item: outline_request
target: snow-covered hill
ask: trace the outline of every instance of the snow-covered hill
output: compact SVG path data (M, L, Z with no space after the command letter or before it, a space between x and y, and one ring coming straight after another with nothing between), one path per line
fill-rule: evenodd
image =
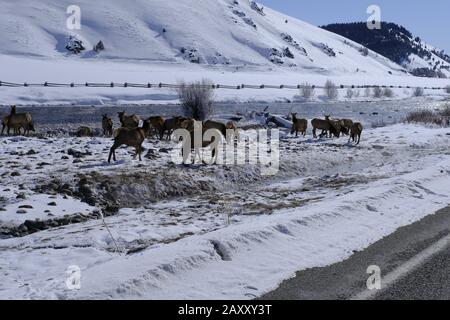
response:
M322 27L326 30L333 32L357 42L401 65L416 76L435 77L445 78L450 76L450 56L443 51L427 43L420 38L415 36L407 29L394 23L382 22L380 30L369 30L364 22L356 22L354 23L340 23L327 25Z
M354 43L344 43L344 38L246 0L134 0L130 2L119 0L100 1L80 0L43 0L38 2L30 0L3 0L0 14L1 41L0 54L33 57L76 59L119 59L171 63L195 63L216 65L281 67L320 73L329 72L384 74L400 72L401 67L380 56L373 54L366 56L360 52L361 46ZM81 8L81 30L69 30L66 26L67 8L74 3ZM87 49L76 57L65 49L69 36L75 36L82 41ZM104 44L106 50L96 53L92 49L100 39Z
M372 51L363 49L362 45L320 28L282 14L247 0L134 0L130 2L119 0L42 0L38 2L30 0L3 0L0 12L0 81L23 83L89 83L176 83L181 80L190 81L207 78L216 83L235 86L240 84L261 85L297 85L307 82L321 87L329 79L340 85L387 85L444 87L450 84L447 79L426 79L413 77L398 64ZM177 101L177 94L171 89L95 88L59 88L41 87L11 88L0 86L0 105L17 104L29 105L42 104L95 104L164 103ZM242 90L217 90L216 101L283 101L295 99L299 91L272 89L259 90L246 89ZM81 8L81 30L68 30L68 7L75 4ZM70 37L74 37L70 44L74 49L79 39L86 48L76 55L66 48ZM394 92L397 98L410 97L412 92L400 89ZM100 40L105 50L93 51ZM340 100L346 93L341 89Z

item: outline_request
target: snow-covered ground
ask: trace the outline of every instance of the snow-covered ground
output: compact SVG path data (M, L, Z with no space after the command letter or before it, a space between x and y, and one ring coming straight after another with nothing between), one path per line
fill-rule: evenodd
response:
M223 113L242 116L254 115L270 102L270 112L284 115L294 111L309 119L331 113L333 117L349 117L363 122L366 128L360 146L347 143L347 138L315 140L309 130L307 138L294 138L283 131L280 143L280 167L277 175L265 176L259 166L250 164L230 166L177 165L170 160L176 144L166 141L146 140L144 162L131 160L132 150L118 149L118 162L110 164L106 161L112 141L108 137L76 138L66 133L82 124L99 126L100 115L107 109L111 116L121 108L131 112L169 116L180 113L176 92L170 89L11 87L0 86L0 104L5 112L9 104L17 104L22 111L35 105L42 107L31 111L38 131L33 137L0 136L0 298L56 299L145 298L220 298L248 299L260 296L299 270L340 261L399 228L417 220L450 203L450 129L397 123L408 111L420 107L432 109L442 106L437 100L449 97L444 91L424 90L430 97L404 101L357 104L350 102L372 100L362 88L350 99L346 98L346 89L340 91L339 102L327 102L321 89L317 89L312 103L302 104L298 90L264 89L216 90L215 118L228 119ZM0 16L0 81L36 83L174 83L205 78L222 85L297 85L306 82L322 87L329 78L338 85L375 85L443 87L450 84L449 79L428 79L409 76L401 67L374 53L362 54L360 46L339 36L266 8L262 12L248 1L218 0L135 0L132 5L123 1L76 1L82 11L81 30L68 30L66 8L74 2L66 0L3 1ZM77 56L65 50L67 37L72 35L83 41L87 49ZM74 265L81 269L81 290L70 290L65 284ZM413 89L395 89L393 99L411 98ZM240 122L247 127L261 125L258 117L247 117ZM92 48L101 39L106 50L93 53ZM84 109L73 105L105 106ZM246 130L241 137L253 137L252 132ZM147 106L156 103L167 106Z
M170 153L174 143L151 140L145 143L147 157L142 163L131 160L131 150L118 150L118 162L110 165L105 162L111 139L56 137L34 138L1 137L1 182L0 227L5 237L0 243L0 298L48 298L52 299L103 298L188 298L249 299L263 294L299 270L340 261L403 226L409 224L450 204L450 129L398 124L392 126L365 130L361 144L356 147L347 143L347 138L314 140L309 132L307 138L296 138L283 134L280 143L280 172L274 176L262 176L257 165L209 166L203 165L181 166L170 163ZM66 287L67 269L74 264L81 269L81 290L70 290ZM40 215L40 224L31 224L31 230L19 224L26 219L36 219L39 210L51 210ZM97 214L103 209L108 230ZM79 207L77 198L89 203ZM93 216L85 220L81 213Z
M29 58L5 56L0 55L0 63L3 67L0 81L36 83L52 82L57 83L124 83L156 84L161 83L176 84L180 81L196 81L207 78L218 84L236 86L243 84L250 85L298 85L306 82L318 86L323 86L327 80L331 80L337 85L374 85L403 86L403 89L393 89L394 96L387 100L411 98L414 90L404 87L445 87L450 84L449 79L435 79L406 76L377 76L372 74L336 73L317 73L276 68L269 70L264 67L249 67L237 70L232 67L217 67L187 64L160 64L137 62L100 61L56 59ZM155 104L178 103L178 96L175 90L163 88L93 88L79 87L71 88L27 87L11 88L2 86L0 90L0 105L16 104L23 105L38 105L42 104L59 105L81 105L136 104ZM302 100L297 89L248 89L240 90L228 89L219 89L215 91L215 100L219 102L277 101ZM350 99L346 98L347 89L341 89L337 100L349 101L361 101L372 97L372 91L366 96L365 89L354 89L354 96ZM443 90L426 89L424 94L439 98L448 98L448 94ZM322 89L316 89L313 101L327 101Z

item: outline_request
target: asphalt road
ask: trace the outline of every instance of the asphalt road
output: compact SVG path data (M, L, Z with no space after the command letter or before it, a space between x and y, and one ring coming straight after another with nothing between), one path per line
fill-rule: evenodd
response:
M429 216L418 222L400 229L361 252L357 252L347 260L324 268L316 268L304 271L298 272L295 277L284 282L275 290L265 295L260 299L279 300L333 300L352 299L368 292L366 283L369 276L366 269L373 264L381 268L381 290L370 291L366 299L389 300L409 300L413 299L428 300L450 299L450 246L446 240L450 233L450 206L433 215ZM383 283L384 279L389 278L396 273L395 282ZM421 261L411 269L406 267L412 261ZM439 251L431 250L440 243L445 243ZM428 257L424 252L433 252ZM427 257L423 261L418 258L423 256Z

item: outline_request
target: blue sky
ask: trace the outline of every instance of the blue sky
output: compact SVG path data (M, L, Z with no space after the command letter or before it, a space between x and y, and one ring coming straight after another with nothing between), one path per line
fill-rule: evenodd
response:
M366 21L368 17L366 13L368 6L373 4L378 5L381 9L381 16L383 21L394 22L404 26L414 34L419 36L429 43L450 53L450 21L449 17L450 11L450 1L446 0L431 0L427 1L405 0L347 0L343 1L329 0L314 0L310 1L300 0L256 0L260 3L289 15L296 17L304 21L317 25L321 25L336 22L343 22Z

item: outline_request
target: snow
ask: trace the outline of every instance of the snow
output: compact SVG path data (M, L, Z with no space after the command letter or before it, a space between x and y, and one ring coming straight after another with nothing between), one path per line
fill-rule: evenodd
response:
M174 167L167 164L168 154L156 152L157 158L140 163L132 161L127 150L119 150L120 164L108 166L104 162L110 139L50 138L43 140L26 138L9 142L11 138L3 138L1 146L6 148L1 161L6 164L18 155L7 155L14 146L21 152L33 147L40 151L39 156L52 164L56 176L62 171L67 182L79 173L87 175L94 169L97 175L106 174L112 183L115 176L129 172L136 176L162 176L155 187L168 191L171 183L176 184L191 178L193 182L181 198L165 196L131 207L123 207L118 214L105 218L106 223L119 247L118 253L104 224L95 219L58 228L52 228L22 237L0 240L0 298L95 299L188 299L249 299L260 296L297 271L338 262L403 226L414 222L449 204L450 188L450 137L448 128L425 127L417 125L396 124L392 126L365 130L360 147L347 144L347 138L318 140L312 139L309 132L307 138L294 138L283 133L280 143L282 164L278 176L260 177L252 166L232 167L231 171L224 166ZM74 145L81 151L88 147L91 155L86 156L81 164L63 160L51 150L66 149ZM81 268L81 289L73 291L66 288L67 268L74 264ZM24 180L32 192L42 179L49 179L43 170L36 170ZM18 180L3 175L2 188L11 187L14 194ZM0 214L13 215L14 206L7 203L7 211ZM18 158L18 167L31 162L25 158ZM144 193L145 188L136 182L134 189ZM154 148L154 141L146 142L146 148ZM171 142L165 142L158 147L173 146ZM245 181L234 180L238 178L252 177ZM5 202L14 201L11 194ZM172 175L166 176L168 165ZM201 183L203 191L196 188Z
M4 207L5 212L0 215L0 223L1 225L5 224L18 226L28 220L39 220L54 219L55 217L67 215L73 215L77 213L81 213L88 214L96 209L76 199L56 195L34 194L24 201L14 202ZM6 188L2 188L0 192L4 198L5 195L11 194L11 191L5 191ZM52 214L51 212L53 207L58 207ZM17 213L22 209L24 213ZM43 213L48 210L47 214ZM25 206L26 208L20 208Z
M111 82L124 83L176 83L181 80L190 81L206 77L217 83L236 86L241 84L296 85L306 82L322 86L328 78L337 84L362 85L444 86L450 84L448 80L430 79L418 79L404 74L401 67L372 52L367 57L359 53L360 45L299 20L281 14L266 7L264 16L252 9L248 1L241 1L236 6L232 0L185 0L181 1L139 0L132 6L117 0L109 1L106 7L103 3L84 0L77 2L81 9L81 30L70 30L66 28L66 8L74 3L68 0L45 0L37 4L30 0L4 2L0 16L1 35L0 62L2 73L0 81L36 83L52 82L59 83ZM165 89L100 88L12 88L0 87L0 104L59 104L158 103L177 102L177 96L173 91ZM224 90L217 90L217 100L222 101L247 101L255 99L273 101L292 98L298 93L294 90ZM83 40L87 49L78 55L68 53L65 47L68 37L74 35ZM270 62L272 48L282 52L287 46L294 55L294 60L283 56L284 66ZM192 63L184 59L180 48L192 48L200 59L200 64ZM232 11L244 12L257 26L257 30L249 26ZM98 54L91 49L101 39L106 49ZM324 44L337 54L333 58L323 51ZM411 96L411 91L406 95L400 90L396 94L400 97ZM286 42L286 34L293 38L292 44Z
M439 108L445 104L424 98L395 103L351 104L346 101L370 99L361 95L348 100L340 92L339 102L329 102L318 88L311 104L297 104L294 111L310 120L331 109L334 117L345 115L364 123L365 128L360 146L348 143L348 138L313 140L310 127L307 137L294 138L285 129L280 136L280 168L277 174L268 176L255 164L229 166L175 165L170 156L177 146L171 141L146 140L144 162L132 160L133 149L117 149L118 161L110 164L106 160L113 139L103 137L85 138L44 134L47 124L63 126L69 130L84 119L96 119L96 108L81 112L75 121L61 121L73 105L113 105L172 104L177 102L177 93L170 89L104 88L9 88L0 86L0 105L53 105L55 111L43 116L40 108L32 112L40 131L33 137L0 136L0 299L253 299L274 288L297 271L339 262L403 226L414 222L450 204L450 129L399 123L370 129L377 119L389 118L391 123L400 121L402 115L416 107ZM36 83L51 82L62 83L109 82L122 83L174 83L209 78L215 83L227 85L296 85L305 82L322 86L328 78L340 85L446 86L450 80L417 78L406 75L401 67L372 52L365 56L359 52L360 46L339 36L266 8L260 13L247 1L215 0L135 0L133 5L117 0L105 3L84 0L76 1L82 11L82 30L66 29L66 8L74 3L68 0L19 0L4 2L0 14L0 49L1 81ZM230 119L237 110L242 118L240 126L261 126L260 102L299 101L298 90L263 89L216 90L216 119ZM81 268L81 290L71 290L66 287L67 271L72 265ZM71 34L84 42L86 50L77 55L68 53L65 46ZM269 111L279 122L290 123L279 114L294 106L274 104ZM394 89L395 99L411 97L411 89ZM433 100L448 97L442 92L424 90ZM102 40L106 50L93 53L92 46ZM248 102L249 113L239 103L230 108L224 102ZM28 229L27 224L40 223L45 227L38 230ZM255 132L242 130L241 137L255 137ZM282 53L287 46L295 58ZM104 220L99 219L99 211L106 212ZM164 112L156 107L151 113ZM79 157L69 149L81 152Z

